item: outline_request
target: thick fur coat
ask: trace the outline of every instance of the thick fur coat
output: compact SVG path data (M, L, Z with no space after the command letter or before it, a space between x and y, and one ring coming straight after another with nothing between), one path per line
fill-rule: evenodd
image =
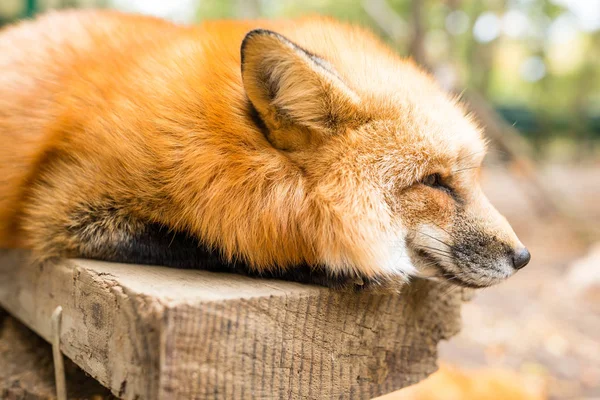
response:
M178 26L158 19L101 11L71 11L52 14L0 30L0 244L4 247L28 247L41 259L63 256L198 267L206 263L271 276L328 283L336 279L374 282L395 279L402 281L413 275L441 276L468 286L487 286L512 275L525 251L506 221L490 205L478 186L478 169L486 149L480 131L459 105L411 62L400 58L366 30L321 18L279 21L216 21L192 27Z

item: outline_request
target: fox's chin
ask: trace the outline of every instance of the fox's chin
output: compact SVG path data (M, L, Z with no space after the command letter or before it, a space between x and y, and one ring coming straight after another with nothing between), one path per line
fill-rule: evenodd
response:
M466 275L459 273L455 273L450 269L461 269L454 263L450 268L447 264L451 262L447 260L442 261L438 260L435 256L424 250L418 249L414 252L414 257L410 257L418 272L418 277L429 279L445 281L452 284L462 287L474 289L481 289L496 285L508 278L511 274L500 276L491 276L487 274L483 274L480 276Z
M486 283L485 284L481 283L470 282L462 279L460 276L454 274L444 273L441 276L441 278L448 282L462 287L474 289L481 289L489 287L494 285L500 281L496 282Z

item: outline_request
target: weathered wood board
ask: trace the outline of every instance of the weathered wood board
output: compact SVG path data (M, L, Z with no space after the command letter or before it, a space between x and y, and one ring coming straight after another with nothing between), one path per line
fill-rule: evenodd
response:
M40 265L31 261L24 251L0 251L0 305L48 341L51 337L50 316L57 305L63 306L61 345L63 353L117 396L127 399L327 399L332 398L367 399L396 390L421 380L436 369L437 342L455 334L459 327L461 292L433 282L417 281L406 287L400 295L338 292L318 287L271 280L260 280L234 275L146 266L116 264L85 260L64 260L57 263Z
M0 400L56 400L56 393L51 345L8 314L0 308ZM115 400L108 390L67 359L65 365L68 388L67 399L72 400Z

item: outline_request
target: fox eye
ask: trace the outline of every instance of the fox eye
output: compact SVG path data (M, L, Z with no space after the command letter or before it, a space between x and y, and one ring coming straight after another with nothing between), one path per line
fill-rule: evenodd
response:
M443 191L451 195L455 198L457 198L454 190L443 177L439 173L435 173L426 176L419 182L434 189Z
M445 187L443 184L441 175L439 173L435 173L433 174L427 175L426 177L422 179L421 183L427 186L429 186L433 188L441 188Z

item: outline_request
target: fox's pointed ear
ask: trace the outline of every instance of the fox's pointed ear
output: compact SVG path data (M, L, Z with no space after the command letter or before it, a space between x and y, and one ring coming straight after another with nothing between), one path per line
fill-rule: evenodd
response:
M278 129L283 125L295 124L324 134L333 133L356 118L360 98L346 85L328 62L308 52L281 35L271 31L258 29L248 32L241 45L242 80L248 97L270 129Z

